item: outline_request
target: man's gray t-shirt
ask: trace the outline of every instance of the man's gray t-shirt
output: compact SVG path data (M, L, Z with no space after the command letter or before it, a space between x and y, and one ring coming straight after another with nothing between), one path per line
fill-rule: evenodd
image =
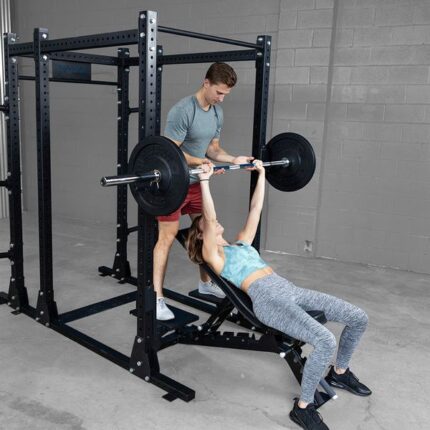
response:
M223 113L222 109L219 105L215 106L211 105L208 111L202 109L194 95L182 99L174 105L168 113L164 135L169 138L183 143L181 145L181 149L188 154L195 157L205 158L208 147L213 138L219 138L223 122ZM194 175L190 175L190 183L198 183L198 177Z

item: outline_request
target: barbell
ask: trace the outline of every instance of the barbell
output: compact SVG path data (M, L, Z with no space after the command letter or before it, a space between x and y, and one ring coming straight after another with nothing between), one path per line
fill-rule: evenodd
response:
M159 170L153 170L152 172L148 172L140 175L122 175L102 177L100 181L102 186L114 186L142 181L150 181L158 184L161 179L162 175ZM245 163L243 164L221 165L214 166L214 171L225 170L237 170L255 167L253 163ZM269 167L277 165L288 165L290 161L286 159L270 162L264 162L261 164L265 167ZM203 168L196 168L194 169L189 169L188 171L190 175L196 175L204 172Z
M203 173L202 169L189 169L183 152L174 142L164 136L151 136L146 138L133 149L129 162L129 174L125 175L103 177L100 182L102 186L108 186L130 184L131 191L139 206L149 215L157 216L170 214L179 208L187 195L190 182L190 174L196 174ZM315 156L312 146L303 136L293 133L282 133L272 138L264 147L262 154L263 166L269 167L266 174L267 179L270 184L281 191L295 191L304 187L311 179L314 173L316 163ZM227 171L245 169L253 166L252 162L238 165L221 165L215 166L214 170L223 169Z

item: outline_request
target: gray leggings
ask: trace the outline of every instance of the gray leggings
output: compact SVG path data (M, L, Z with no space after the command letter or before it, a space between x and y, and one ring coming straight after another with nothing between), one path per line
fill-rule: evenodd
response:
M299 288L289 281L274 273L253 282L248 289L248 293L253 303L253 307L256 317L265 324L295 338L312 345L314 349L307 359L304 368L301 386L301 400L312 404L317 386L332 358L336 348L336 340L334 335L325 327L306 313L310 310L319 310L324 312L328 321L340 322L345 325L339 341L339 345L336 362L337 368L347 368L353 352L366 328L368 321L367 314L361 309L347 302L330 295L311 290Z

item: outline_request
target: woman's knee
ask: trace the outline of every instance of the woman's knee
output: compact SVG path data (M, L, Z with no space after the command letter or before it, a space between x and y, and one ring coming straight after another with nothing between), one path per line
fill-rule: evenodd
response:
M360 308L358 308L356 313L355 318L356 326L360 327L361 328L366 329L366 328L368 324L369 318L366 312Z
M329 330L325 330L318 340L315 346L316 349L319 349L323 351L328 355L332 356L334 353L337 347L337 343L336 338L333 333L332 334Z

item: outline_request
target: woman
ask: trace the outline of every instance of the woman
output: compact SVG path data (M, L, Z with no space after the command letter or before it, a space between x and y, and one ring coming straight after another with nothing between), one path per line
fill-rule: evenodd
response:
M307 310L323 310L328 320L345 324L339 343L335 366L331 367L326 379L333 386L345 389L357 395L366 396L371 394L371 390L361 383L348 368L352 354L367 326L368 318L365 312L359 308L336 297L315 291L299 288L286 279L278 275L261 258L256 250L251 246L257 230L263 205L265 188L265 170L260 160L255 160L254 167L259 175L244 228L240 231L232 245L223 238L224 228L217 221L215 209L209 186L209 180L213 173L213 164L208 164L201 166L204 172L199 175L202 193L203 207L202 215L195 219L190 228L187 243L188 252L192 261L199 264L205 262L210 265L215 272L246 292L251 298L255 315L265 324L313 346L313 350L307 359L304 367L300 398L296 399L289 417L303 429L320 430L329 429L315 408L313 401L316 388L335 352L336 342L334 335L324 326L308 315Z

